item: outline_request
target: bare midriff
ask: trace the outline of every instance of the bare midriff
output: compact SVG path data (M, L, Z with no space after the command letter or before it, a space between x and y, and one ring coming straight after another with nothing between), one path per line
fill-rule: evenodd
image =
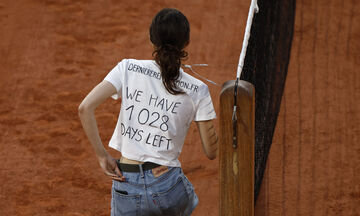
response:
M145 162L142 162L134 160L129 159L123 156L120 158L120 163L129 164L142 164Z

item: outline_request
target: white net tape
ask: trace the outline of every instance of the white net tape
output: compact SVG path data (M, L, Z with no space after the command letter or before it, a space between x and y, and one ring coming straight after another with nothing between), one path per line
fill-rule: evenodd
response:
M254 14L258 12L259 10L257 3L257 0L252 0L251 3L248 15L246 27L244 37L242 48L239 60L237 71L237 79L240 79L241 74L244 63L244 61L247 49L248 43L250 37L250 33L253 19Z

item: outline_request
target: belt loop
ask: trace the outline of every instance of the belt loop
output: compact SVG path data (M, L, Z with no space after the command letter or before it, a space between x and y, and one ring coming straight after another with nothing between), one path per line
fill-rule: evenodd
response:
M141 177L144 178L144 173L143 169L142 164L137 165L139 166L140 172Z

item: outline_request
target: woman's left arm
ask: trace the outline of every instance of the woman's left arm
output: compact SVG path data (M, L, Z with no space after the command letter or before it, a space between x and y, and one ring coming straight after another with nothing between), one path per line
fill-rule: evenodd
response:
M108 98L112 95L117 93L115 87L109 82L104 80L95 87L84 99L79 106L78 111L82 126L88 138L94 149L98 159L101 167L106 174L114 179L120 180L124 180L119 169L118 168L115 159L110 156L107 152L102 143L99 133L94 113L95 109Z

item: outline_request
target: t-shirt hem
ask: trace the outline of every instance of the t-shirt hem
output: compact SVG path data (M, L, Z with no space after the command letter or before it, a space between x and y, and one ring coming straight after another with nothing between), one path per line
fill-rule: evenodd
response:
M119 146L109 143L108 146L120 152L121 152L121 148Z
M216 119L218 117L215 115L211 116L210 117L208 116L199 116L195 119L193 120L196 121L204 121Z

